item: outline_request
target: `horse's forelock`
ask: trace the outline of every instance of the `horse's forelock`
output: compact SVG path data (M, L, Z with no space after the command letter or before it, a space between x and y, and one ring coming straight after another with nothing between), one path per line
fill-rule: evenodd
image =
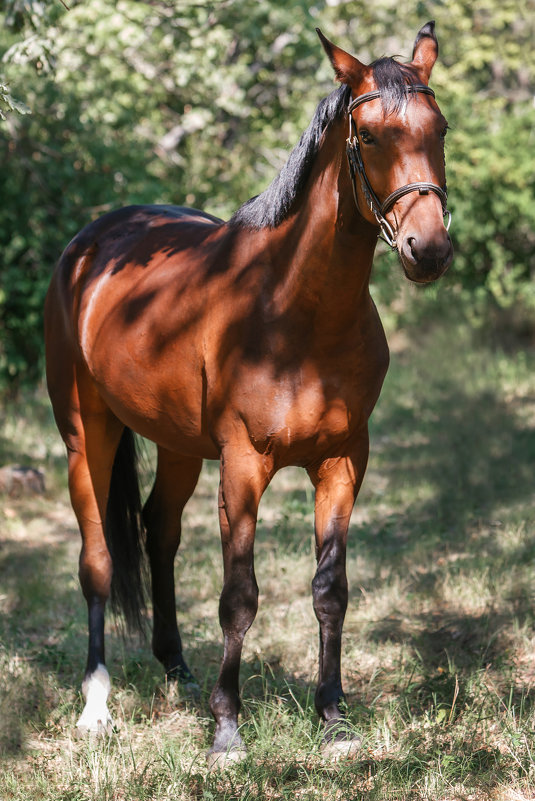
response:
M407 101L408 97L408 86L415 83L415 77L412 70L408 66L401 64L393 58L389 57L384 57L377 60L371 64L373 75L377 88L381 93L381 100L385 114L389 114L399 112Z

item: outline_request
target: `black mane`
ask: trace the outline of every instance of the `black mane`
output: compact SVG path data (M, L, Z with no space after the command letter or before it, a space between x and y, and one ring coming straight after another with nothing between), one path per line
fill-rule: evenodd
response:
M302 135L296 147L292 150L286 163L268 188L261 194L249 200L238 209L230 220L230 225L258 230L265 227L274 228L281 224L288 215L293 204L306 182L316 155L322 135L328 123L344 114L349 103L351 89L344 85L321 100L309 125Z
M311 122L290 154L288 160L274 180L265 191L245 202L235 213L229 221L230 226L259 230L266 227L275 228L287 218L297 197L305 185L316 157L323 132L330 122L341 117L346 112L351 96L350 86L342 85L319 103ZM371 65L376 86L381 92L381 98L385 115L401 110L408 98L407 86L414 83L414 76L411 70L393 59L384 57L377 60Z

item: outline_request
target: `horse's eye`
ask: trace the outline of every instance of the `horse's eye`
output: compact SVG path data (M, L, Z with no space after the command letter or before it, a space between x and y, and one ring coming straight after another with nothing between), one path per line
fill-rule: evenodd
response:
M369 145L367 144L372 144L374 143L374 139L373 137L368 130L364 129L359 132L359 134L360 138L363 143Z
M443 141L446 137L447 132L449 127L450 126L446 125L441 132L441 138Z

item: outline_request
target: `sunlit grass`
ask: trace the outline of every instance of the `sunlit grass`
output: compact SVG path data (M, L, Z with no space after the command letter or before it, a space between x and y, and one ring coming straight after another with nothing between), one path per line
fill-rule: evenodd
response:
M123 638L110 619L107 654L113 685L111 708L117 731L109 740L75 740L74 725L81 708L79 688L85 662L86 614L76 575L79 537L66 495L63 451L42 396L7 411L0 429L0 463L30 464L46 471L47 491L44 497L0 499L0 799L98 801L117 799L454 799L527 799L534 795L535 720L534 545L535 359L529 352L505 354L473 341L466 325L447 331L435 329L396 355L371 424L372 449L368 472L351 524L348 552L350 602L345 627L343 670L351 724L364 741L358 759L336 765L323 763L318 750L321 734L313 704L318 642L309 586L314 572L313 497L305 472L290 468L277 476L260 507L256 554L261 609L244 645L241 732L250 752L246 761L225 775L207 774L204 756L214 731L207 701L220 664L221 640L217 611L222 572L217 519L217 465L208 464L185 515L183 543L176 563L178 612L188 660L199 680L202 695L196 703L167 687L147 642Z

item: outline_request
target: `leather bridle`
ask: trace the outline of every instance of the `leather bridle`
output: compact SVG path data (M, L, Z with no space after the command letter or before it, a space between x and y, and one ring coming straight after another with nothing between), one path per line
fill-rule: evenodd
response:
M447 193L446 186L442 187L428 182L413 182L396 189L381 203L374 191L366 174L361 152L356 125L352 113L357 107L366 102L380 98L382 94L378 89L361 95L352 100L348 106L349 126L349 134L346 144L346 149L355 202L360 212L356 180L358 174L362 191L368 205L375 217L382 233L382 237L390 247L396 248L396 241L397 233L388 221L385 216L399 199L409 193L416 191L423 195L433 192L440 198L442 207L443 215L448 217L446 230L450 230L451 214L447 208ZM407 86L407 92L427 94L435 97L434 91L426 85L415 84Z

